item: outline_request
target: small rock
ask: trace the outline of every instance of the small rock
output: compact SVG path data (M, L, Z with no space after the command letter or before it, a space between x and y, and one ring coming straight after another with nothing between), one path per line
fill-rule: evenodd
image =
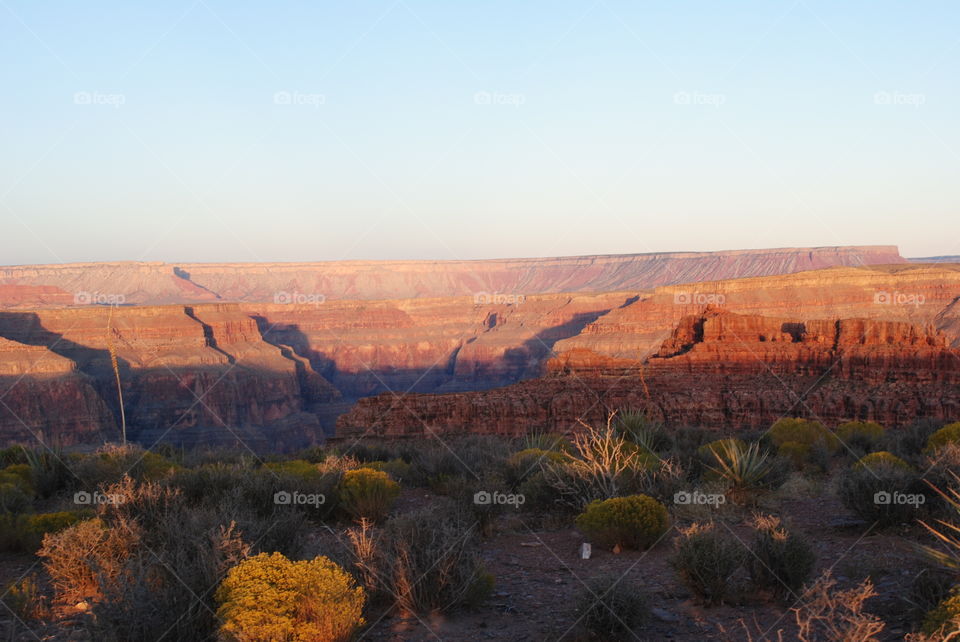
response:
M664 609L657 607L652 607L650 611L652 615L663 622L674 623L679 621L679 617L669 612Z
M585 560L590 559L592 551L591 543L582 543L580 549L580 557Z

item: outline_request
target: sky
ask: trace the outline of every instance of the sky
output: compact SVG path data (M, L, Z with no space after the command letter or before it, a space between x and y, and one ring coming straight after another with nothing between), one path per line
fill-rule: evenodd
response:
M960 2L860 1L477 1L241 2L237 1L91 2L0 0L0 265L101 261L299 261L353 259L460 259L894 243L905 256L960 254L960 82Z

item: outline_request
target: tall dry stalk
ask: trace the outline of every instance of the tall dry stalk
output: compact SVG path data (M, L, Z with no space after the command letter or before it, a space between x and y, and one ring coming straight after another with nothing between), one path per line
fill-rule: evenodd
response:
M112 321L112 317L114 306L111 305L108 317L107 330L107 341L111 364L114 372L118 396L121 419L121 426L122 444L125 446L127 442L126 435L126 424L121 382L117 356L113 338Z

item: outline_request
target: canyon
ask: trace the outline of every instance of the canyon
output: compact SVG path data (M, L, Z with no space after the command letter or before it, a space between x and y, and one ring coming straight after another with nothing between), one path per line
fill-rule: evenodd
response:
M869 257L863 248L820 248L818 252L796 251L790 260L778 249L757 263L755 250L710 257L696 269L686 264L685 274L705 277L732 270L735 277L674 283L661 265L641 278L638 259L605 261L592 276L572 267L535 282L542 291L513 296L504 282L434 279L421 296L385 299L324 297L307 302L273 298L271 287L310 288L284 273L263 282L245 274L230 287L256 294L221 303L230 289L186 268L192 285L175 304L73 305L73 295L58 300L49 283L22 284L17 302L0 311L0 445L35 441L72 447L119 438L121 410L111 352L116 355L128 437L143 444L241 446L259 452L296 449L328 439L462 432L517 434L530 430L569 430L580 420L599 421L613 408L640 408L670 424L758 427L782 414L816 415L826 421L865 417L898 426L922 417L957 419L960 331L960 264L906 262L895 249L875 254L885 265L847 265L847 259ZM123 297L163 298L152 280L130 281ZM659 280L666 284L619 288L619 284ZM816 269L794 270L827 258L835 262ZM459 292L482 283L489 291ZM445 287L458 295L432 296ZM596 265L595 257L583 257L584 265Z

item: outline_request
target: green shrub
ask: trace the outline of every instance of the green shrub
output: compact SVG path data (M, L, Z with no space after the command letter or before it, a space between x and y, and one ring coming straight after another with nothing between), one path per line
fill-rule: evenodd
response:
M853 467L856 469L864 469L875 470L881 468L890 467L899 468L903 470L912 470L912 467L900 458L886 451L874 452L864 456L854 463Z
M933 433L928 439L925 451L927 453L931 453L948 444L960 444L960 422L956 422L945 426Z
M519 450L529 450L529 449L554 451L566 453L572 452L573 448L571 442L564 435L557 433L535 432L526 434L521 441L522 446Z
M388 461L375 461L364 464L364 467L385 472L394 480L398 482L402 482L409 479L412 475L412 466L399 457Z
M843 505L869 523L876 522L880 528L902 523L910 523L923 516L922 508L927 504L933 493L916 472L895 466L881 466L872 468L862 467L858 468L852 467L842 473L839 479L839 496ZM911 503L904 500L908 496L912 496L918 500Z
M886 432L883 426L875 422L851 421L839 425L835 431L836 435L846 448L856 453L867 453L877 450L884 441Z
M740 450L745 450L747 446L746 442L738 438L724 438L712 441L697 448L697 454L703 463L709 466L716 465L716 455L722 455L730 449L735 447Z
M294 642L343 642L353 639L354 635L364 624L362 613L365 602L364 592L347 572L325 557L293 562L278 553L264 553L243 561L229 571L216 593L216 600L220 604L217 614L222 621L220 635L222 639L239 642L270 640Z
M630 585L620 575L597 578L589 581L580 596L577 612L581 614L581 621L588 634L597 639L610 640L628 636L633 637L634 629L641 626L649 619L649 609L646 597L639 587Z
M356 518L368 518L375 521L381 520L388 512L400 493L400 485L391 479L387 473L369 468L360 468L345 472L338 487L338 492L341 505L346 512Z
M316 480L322 475L316 465L304 460L291 460L289 461L269 462L264 465L265 468L276 473L290 475L302 478L308 480Z
M32 497L23 488L20 482L0 482L0 514L6 513L15 514L21 513L30 509L32 505Z
M506 473L506 478L509 485L514 488L520 485L531 475L542 470L544 463L562 464L570 460L569 456L562 452L554 450L546 450L534 448L528 448L515 453L507 460Z
M960 588L949 597L945 599L934 609L928 613L924 619L922 627L923 633L929 635L957 633L960 629Z
M811 459L813 445L794 441L788 441L783 443L778 447L777 454L782 457L788 460L793 468L797 470L801 470L807 466Z
M606 500L596 500L590 503L584 512L576 518L576 526L599 546L610 548L617 546L642 550L649 548L667 531L669 524L669 516L666 507L661 503L646 495L633 495L626 497L617 497Z
M790 597L793 601L800 597L799 592L812 573L816 560L816 555L808 543L781 526L779 519L772 517L757 517L754 521L755 534L751 549L753 554L747 557L747 566L754 586L758 589L771 592L775 597L782 599Z
M79 510L50 513L13 515L9 514L0 515L0 550L15 551L33 553L40 547L44 535L61 531L79 522L94 516L93 510Z
M742 544L729 534L718 530L714 523L696 523L680 531L680 535L675 541L675 552L670 561L682 580L695 595L709 604L721 603L728 592L731 579L734 573L742 566L746 552Z
M796 442L812 446L819 444L825 447L832 453L836 452L841 445L839 439L819 422L801 418L782 418L773 424L769 432L770 439L778 448L783 444L789 442Z

